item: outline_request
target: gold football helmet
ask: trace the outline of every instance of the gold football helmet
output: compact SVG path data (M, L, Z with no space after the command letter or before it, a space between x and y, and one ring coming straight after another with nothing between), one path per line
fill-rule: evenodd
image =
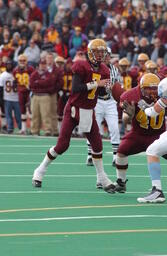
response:
M107 54L107 45L103 39L95 39L89 42L91 43L88 44L87 51L88 57L91 63L96 64L94 65L100 64L100 63L105 61L105 58Z
M156 101L158 96L158 85L160 82L160 80L158 76L152 73L147 73L143 75L140 80L140 87L142 94L145 98L150 99L152 101Z
M125 57L123 59L122 57L119 61L119 68L121 72L122 73L127 72L128 68L129 68L130 64L129 60Z
M153 74L157 73L157 65L154 61L150 60L149 60L145 62L146 72L151 73L155 73Z
M149 59L148 55L144 53L140 53L138 56L137 60L139 61L137 62L145 62L149 60Z

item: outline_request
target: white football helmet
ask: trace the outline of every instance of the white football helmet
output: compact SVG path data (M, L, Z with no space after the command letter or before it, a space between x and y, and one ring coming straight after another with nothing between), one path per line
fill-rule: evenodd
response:
M158 86L158 96L161 98L166 98L167 100L167 77L162 80L160 82Z

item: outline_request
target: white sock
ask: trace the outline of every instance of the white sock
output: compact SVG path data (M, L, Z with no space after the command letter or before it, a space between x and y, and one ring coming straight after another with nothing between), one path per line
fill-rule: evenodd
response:
M128 170L123 169L125 170L120 170L116 169L117 179L121 179L124 183L126 180L126 171Z
M22 129L20 129L24 132L26 132L26 127L27 129L26 125L26 121L22 121Z
M39 166L35 169L33 176L33 180L37 180L42 181L44 174L45 176L46 170L48 166L53 160L52 158L51 160L48 156L48 154L46 154L43 160ZM54 151L54 147L53 147L49 149L49 153L55 158L57 157L57 153Z
M102 183L103 186L107 186L111 184L112 183L110 179L107 176L107 175L104 170L103 163L102 159L97 159L93 158L93 162L96 170L97 178L97 183Z
M162 190L162 188L161 181L159 180L152 180L152 186L155 186L157 189Z

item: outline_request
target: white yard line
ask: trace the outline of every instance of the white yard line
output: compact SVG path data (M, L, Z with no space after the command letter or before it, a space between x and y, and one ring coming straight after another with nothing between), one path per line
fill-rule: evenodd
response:
M157 214L159 215L119 215L113 215L105 216L107 215L101 216L77 216L57 217L39 218L32 218L10 219L0 219L0 222L37 222L42 221L40 222L47 221L60 221L77 220L85 220L102 219L124 219L131 218L129 219L136 218L156 218L160 219L163 218L167 218L167 215L161 215Z

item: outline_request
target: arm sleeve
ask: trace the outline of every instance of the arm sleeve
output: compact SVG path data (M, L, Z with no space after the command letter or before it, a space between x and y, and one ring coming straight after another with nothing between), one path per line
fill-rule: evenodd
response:
M88 90L87 87L87 85L82 82L79 75L78 74L74 74L72 80L72 93L84 92Z

